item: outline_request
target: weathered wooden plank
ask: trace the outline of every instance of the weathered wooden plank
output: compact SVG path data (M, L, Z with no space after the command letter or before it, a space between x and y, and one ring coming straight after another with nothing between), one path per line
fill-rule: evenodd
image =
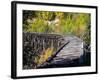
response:
M72 60L79 59L78 62L78 64L81 64L83 61L83 57L80 56L83 56L84 52L83 51L83 41L77 37L76 36L68 35L63 37L65 38L64 39L67 41L69 41L69 43L55 56L57 57L55 57L49 62L45 63L39 67L51 67L51 66L55 67L60 65L61 66L65 65L66 66L67 66L71 63L74 61Z
M62 68L63 64L65 66L69 66L70 63L74 63L73 61L77 59L78 59L77 62L78 60L78 64L80 64L84 61L83 58L84 53L83 50L83 41L79 38L75 36L71 35L67 35L63 36L65 35L51 34L47 34L31 33L23 33L23 62L25 67L26 65L28 69L32 69L34 67L30 65L34 65L34 63L33 63L36 55L37 56L42 54L40 53L44 51L42 50L49 48L47 47L52 47L56 49L53 54L54 54L54 55L50 57L50 59L45 62L44 63L39 65L38 67L37 65L38 68L51 67L51 66L56 67L61 66ZM68 43L66 46L65 44L68 42ZM63 48L60 47L64 46L63 47Z
M70 41L69 44L68 44L61 50L57 56L58 57L63 57L64 54L64 58L66 55L67 58L71 58L73 56L81 57L79 56L83 55L83 41L80 39L74 36L66 36L65 38Z

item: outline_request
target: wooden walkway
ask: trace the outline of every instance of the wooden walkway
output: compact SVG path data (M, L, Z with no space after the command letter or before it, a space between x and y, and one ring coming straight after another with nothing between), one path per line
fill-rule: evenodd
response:
M53 59L49 61L44 63L44 64L38 67L42 68L41 67L45 68L48 67L46 68L51 67L60 67L64 66L62 67L66 66L64 67L69 66L76 66L82 64L84 61L83 54L84 56L83 47L83 41L79 38L75 36L71 35L68 35L64 37L66 41L69 41L69 43L62 48L58 54L57 52L57 54ZM75 61L76 59L76 63Z
M23 33L23 61L24 69L33 69L33 67L35 65L33 65L35 57L39 55L41 55L41 53L43 50L44 49L51 48L51 47L55 48L55 50L52 56L47 59L49 60L47 60L41 64L37 65L37 68L49 68L54 67L52 68L56 67L54 68L59 67L68 67L66 66L70 67L83 65L86 61L85 58L86 60L86 55L83 54L85 54L84 49L84 44L83 44L84 42L79 38L73 35L69 35L63 36L65 35L51 34L47 34L31 33ZM32 64L33 66L31 66Z

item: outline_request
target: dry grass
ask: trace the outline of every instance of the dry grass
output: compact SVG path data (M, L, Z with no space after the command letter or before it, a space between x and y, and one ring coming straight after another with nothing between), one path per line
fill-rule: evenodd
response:
M35 60L36 66L43 64L45 62L46 62L47 59L53 55L53 48L49 48L47 49L41 53L42 54L38 57L40 58L36 57ZM35 66L35 68L36 68L36 67Z

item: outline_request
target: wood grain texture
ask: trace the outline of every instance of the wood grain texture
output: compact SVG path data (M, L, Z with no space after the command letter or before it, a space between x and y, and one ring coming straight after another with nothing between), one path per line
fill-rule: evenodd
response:
M57 53L57 54L51 61L47 62L46 62L39 67L44 67L42 68L46 67L44 68L49 67L56 67L60 66L58 67L63 66L73 66L82 64L84 61L84 57L83 59L84 54L83 47L84 49L83 45L84 47L83 42L80 38L79 38L75 36L71 35L66 35L68 36L64 36L64 38L67 42L68 41L70 42L62 48L63 49L59 51L61 52ZM76 62L74 61L77 60Z

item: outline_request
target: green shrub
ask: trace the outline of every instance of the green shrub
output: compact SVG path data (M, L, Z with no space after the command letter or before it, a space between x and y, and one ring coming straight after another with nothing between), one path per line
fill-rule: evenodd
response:
M38 19L34 20L36 21L34 22L33 23L28 25L27 33L28 32L45 32L46 30L47 25L43 23L45 22L41 19L36 18Z
M90 43L90 28L87 27L91 24L90 21L90 14L86 13L77 13L67 12L69 13L65 12L67 13L61 12L57 12L41 11L25 11L23 15L26 16L22 18L24 18L23 29L24 31L31 32L47 33L57 33L66 35L68 34L72 34L77 36L83 39L86 43ZM45 22L47 21L53 21L57 18L59 19L59 23L58 21L57 25L54 23L49 25L49 24ZM29 16L35 19L35 21L31 23L28 23L26 22Z

